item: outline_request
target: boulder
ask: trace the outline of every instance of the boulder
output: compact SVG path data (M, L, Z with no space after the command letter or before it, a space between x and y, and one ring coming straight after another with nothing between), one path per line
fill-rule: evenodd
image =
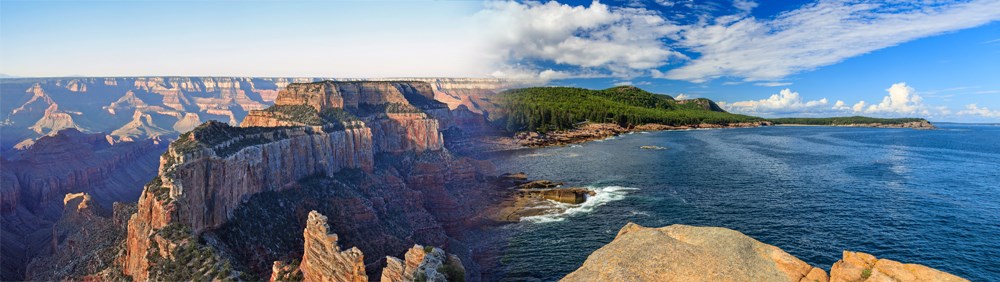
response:
M814 267L774 246L763 243L734 230L717 227L699 227L683 225L675 225L659 228L649 228L630 223L623 227L613 241L591 254L580 268L566 276L560 281L823 281L827 281L826 273L821 269Z
M833 265L830 272L830 282L862 281L969 281L960 277L925 266L916 264L906 264L886 259L879 259L872 255L866 253L858 252L844 251L842 259Z

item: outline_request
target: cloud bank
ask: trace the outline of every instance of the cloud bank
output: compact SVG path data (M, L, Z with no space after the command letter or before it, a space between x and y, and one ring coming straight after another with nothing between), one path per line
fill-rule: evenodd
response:
M772 18L758 19L748 13L757 6L754 1L734 0L735 14L703 18L693 23L682 24L675 20L684 15L665 15L655 10L630 7L613 7L594 1L589 7L560 4L553 2L491 2L476 16L487 22L492 34L488 44L498 51L497 62L535 67L534 73L542 73L546 68L536 66L547 65L572 77L579 73L598 74L611 77L631 77L645 75L660 78L698 82L724 77L738 78L747 81L775 81L796 73L836 63L849 58L916 39L981 25L1000 19L1000 1L990 0L908 2L895 0L869 1L823 0L781 13ZM657 1L661 6L672 7L679 1Z
M903 82L892 84L887 90L887 93L878 104L871 104L862 100L850 106L840 99L830 105L828 98L807 101L802 99L799 93L786 88L766 99L734 102L729 103L719 101L719 105L728 111L739 113L774 116L795 115L813 116L820 115L849 115L860 114L889 117L942 115L951 114L946 108L925 105L921 96L917 94L916 90ZM992 112L984 108L979 108L972 104L963 113L988 117Z

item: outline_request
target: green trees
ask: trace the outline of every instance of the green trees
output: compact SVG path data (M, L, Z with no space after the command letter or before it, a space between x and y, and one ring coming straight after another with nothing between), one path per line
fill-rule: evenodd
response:
M688 125L704 123L723 124L759 121L764 120L756 117L727 113L707 99L695 101L694 103L679 103L670 96L654 94L629 85L601 90L565 87L537 87L510 90L502 93L498 100L500 107L497 115L490 117L492 121L508 131L538 131L543 132L573 128L581 122L613 123L626 126L654 123L669 125Z
M872 124L876 123L887 124L901 124L911 122L916 122L925 121L925 119L919 118L877 118L858 116L853 116L849 117L812 118L774 118L769 120L777 124L788 124L811 125L838 125L861 124Z

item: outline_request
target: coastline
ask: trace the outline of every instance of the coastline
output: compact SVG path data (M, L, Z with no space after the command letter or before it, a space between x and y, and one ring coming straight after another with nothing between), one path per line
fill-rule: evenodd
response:
M772 126L773 124L768 121L759 121L761 122L735 123L725 125L715 124L698 124L692 125L674 126L659 124L644 124L628 128L609 123L588 123L575 129L555 131L547 133L527 132L521 132L516 134L508 141L502 143L513 143L523 148L537 148L555 146L562 146L581 143L603 139L633 132L667 131L676 130L711 129L738 128L749 128L765 126Z
M872 128L908 128L916 130L933 130L938 128L928 122L910 122L898 124L871 123L867 124L776 124L770 121L760 121L758 122L735 123L723 125L719 124L702 124L674 126L659 124L644 124L628 128L609 123L587 123L575 129L554 131L546 133L528 132L520 132L511 137L498 138L497 143L506 145L500 151L528 148L538 148L556 146L564 146L598 140L634 132L667 131L680 130L741 128L752 128L766 126L781 126L794 127L817 126Z

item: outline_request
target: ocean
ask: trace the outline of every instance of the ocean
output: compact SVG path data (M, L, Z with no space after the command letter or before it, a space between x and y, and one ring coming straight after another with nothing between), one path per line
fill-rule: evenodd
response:
M772 127L637 133L570 146L520 150L502 157L499 166L503 171L528 173L530 178L567 182L567 186L586 187L596 190L597 195L563 213L528 218L502 228L511 235L501 253L497 277L510 281L555 281L579 267L589 254L612 240L620 228L630 221L650 227L679 224L728 227L777 247L813 265L826 269L841 258L843 250L860 251L905 263L922 264L976 281L996 281L1000 272L1000 126L984 125L941 124L939 130L886 129L833 127ZM664 150L640 149L643 145L662 146Z

